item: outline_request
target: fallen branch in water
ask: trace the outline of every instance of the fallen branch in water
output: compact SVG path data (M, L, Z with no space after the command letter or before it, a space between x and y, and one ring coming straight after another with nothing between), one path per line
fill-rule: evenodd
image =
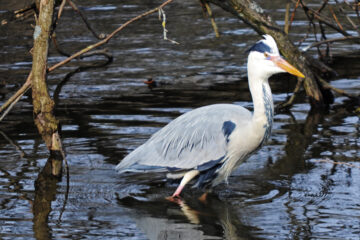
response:
M327 89L331 90L340 95L345 96L351 98L359 98L359 94L358 96L347 93L345 90L339 89L333 86L324 80L325 79L319 78L319 80L322 85L325 89Z
M295 100L296 95L297 95L301 88L303 84L304 79L302 78L297 78L297 83L295 89L293 90L293 94L289 99L288 101L281 103L276 106L276 112L278 112L283 109L287 109L291 107L293 104Z

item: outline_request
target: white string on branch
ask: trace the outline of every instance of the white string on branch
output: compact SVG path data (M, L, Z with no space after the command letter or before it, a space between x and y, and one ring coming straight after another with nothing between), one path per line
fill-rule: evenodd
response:
M170 41L170 42L175 44L179 44L179 43L171 39L167 38L167 34L168 30L166 28L166 16L165 12L161 7L158 12L159 14L159 20L162 21L163 33L163 39L166 40Z

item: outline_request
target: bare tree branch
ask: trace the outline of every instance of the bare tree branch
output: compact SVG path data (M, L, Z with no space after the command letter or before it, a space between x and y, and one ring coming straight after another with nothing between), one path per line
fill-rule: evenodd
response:
M349 41L360 40L360 37L348 36L349 37L335 38L331 39L327 39L322 41L315 42L306 47L302 49L303 52L308 51L309 49L314 47L317 46L328 43L336 42Z
M137 16L131 19L123 24L115 30L104 39L79 51L71 56L47 69L47 72L51 72L83 54L89 52L89 51L98 47L106 43L112 38L119 32L130 24L146 16L156 12L163 8L165 6L172 2L174 0L167 0L159 6L155 8ZM32 81L32 73L31 71L26 81L22 87L8 100L0 107L0 112L4 111L7 107L21 95L22 95L31 87Z

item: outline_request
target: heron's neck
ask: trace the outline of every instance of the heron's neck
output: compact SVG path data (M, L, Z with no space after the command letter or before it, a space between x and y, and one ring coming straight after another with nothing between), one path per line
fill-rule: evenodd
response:
M253 119L254 124L260 125L258 129L265 130L265 138L267 138L270 133L273 121L273 117L274 111L272 96L271 90L267 79L263 79L266 77L260 75L257 71L252 72L248 72L249 82L249 86L253 101L254 106Z

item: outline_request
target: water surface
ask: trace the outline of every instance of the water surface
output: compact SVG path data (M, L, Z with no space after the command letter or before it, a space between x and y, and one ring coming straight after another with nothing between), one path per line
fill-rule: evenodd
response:
M250 29L217 7L213 8L222 37L216 40L209 19L204 18L197 1L176 1L165 9L168 20L168 37L180 42L180 46L162 40L162 28L156 14L133 24L107 45L115 59L111 64L65 76L79 66L103 63L103 58L95 57L73 62L49 75L49 87L52 93L58 90L56 114L62 126L62 135L70 170L70 184L68 190L65 172L61 179L50 177L46 163L49 155L33 124L31 102L27 95L0 125L0 238L5 239L196 239L358 239L360 234L360 150L360 122L353 103L339 96L333 105L323 112L311 111L305 97L301 94L291 111L275 115L273 134L265 146L237 169L226 184L218 186L205 204L196 199L202 192L189 188L184 191L182 203L176 204L165 200L177 187L164 182L160 176L152 176L152 182L143 176L128 178L121 177L113 169L124 156L143 143L156 131L181 114L197 107L220 102L237 104L252 109L246 78L246 55L244 51L260 38ZM31 66L32 27L30 18L26 23L9 25L1 38L0 76L7 86L2 88L4 94L2 102L23 82ZM125 1L121 5L114 1L82 1L80 5L96 29L101 32L109 32L132 17L158 5L160 1ZM57 33L58 40L65 51L72 52L96 41L86 30L78 17L66 8ZM339 77L330 83L352 93L360 93L359 73L348 71L349 64L338 65ZM283 77L270 80L276 105L288 98L296 83L293 78ZM305 34L307 28L306 17L299 15L294 24L292 37ZM275 10L282 2L267 6L267 1L263 1L264 6L272 12L281 25L284 9ZM335 52L360 49L355 45L336 45ZM49 62L54 63L64 59L51 48ZM143 80L152 77L158 85L150 90ZM354 70L360 68L359 61L351 61ZM67 76L66 85L57 86ZM333 164L334 160L347 164Z

